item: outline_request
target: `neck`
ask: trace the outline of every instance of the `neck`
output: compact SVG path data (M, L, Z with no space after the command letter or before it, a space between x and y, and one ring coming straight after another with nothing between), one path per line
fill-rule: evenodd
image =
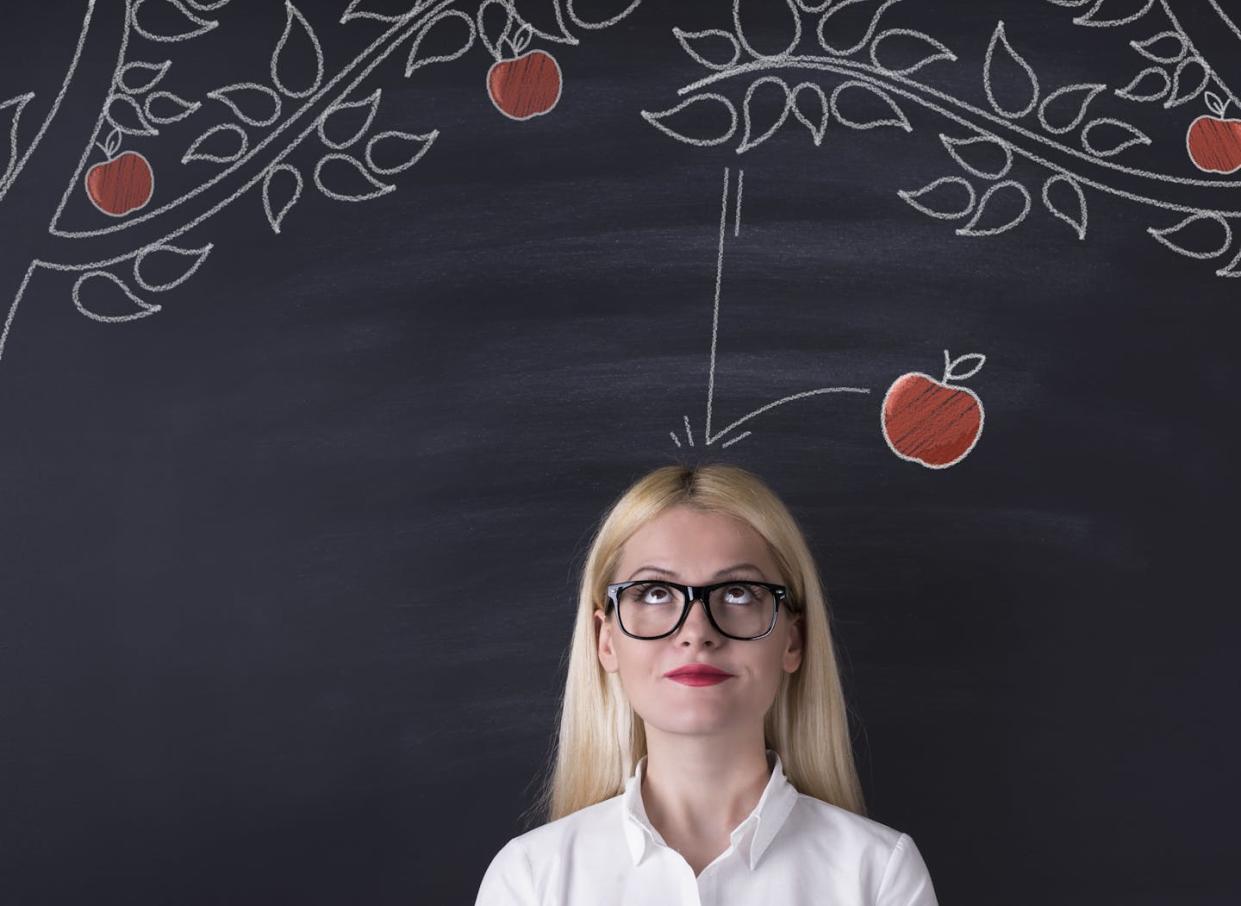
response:
M641 793L649 821L666 840L726 836L753 811L770 779L772 768L768 763L763 735L737 740L652 733L647 729L648 750L644 767Z

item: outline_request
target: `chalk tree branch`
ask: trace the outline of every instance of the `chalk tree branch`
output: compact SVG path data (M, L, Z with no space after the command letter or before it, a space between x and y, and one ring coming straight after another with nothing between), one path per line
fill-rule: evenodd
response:
M260 182L269 167L289 154L308 135L315 131L317 119L335 103L355 90L376 66L453 0L443 0L394 25L327 81L300 106L272 127L266 138L256 144L246 155L197 188L155 209L96 230L76 231L50 230L38 257L57 267L76 270L103 267L131 258L152 244L165 243L190 230ZM72 146L74 158L80 156L84 139L80 123L74 141L63 140ZM99 84L109 85L119 64L114 51L111 70L105 75L95 74ZM75 181L83 178L76 158L58 172L71 172ZM58 202L63 185L50 195L53 209ZM93 109L102 110L103 98L97 98ZM111 35L116 47L120 47L120 36ZM124 7L122 0L116 0L108 5Z
M1053 172L1068 174L1079 181L1081 185L1155 207L1182 213L1210 212L1226 217L1241 216L1241 180L1182 177L1148 171L1103 159L1069 146L1035 129L975 106L909 78L843 57L789 55L754 61L717 72L679 89L677 94L690 95L724 80L782 70L832 73L873 84L899 100L910 101L971 132L986 132L1006 142L1014 153L1043 166Z

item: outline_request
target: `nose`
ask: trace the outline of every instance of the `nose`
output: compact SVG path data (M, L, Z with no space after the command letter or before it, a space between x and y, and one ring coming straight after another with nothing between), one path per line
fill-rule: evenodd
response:
M706 603L701 593L689 604L689 611L677 635L681 637L717 637L718 635L708 616Z

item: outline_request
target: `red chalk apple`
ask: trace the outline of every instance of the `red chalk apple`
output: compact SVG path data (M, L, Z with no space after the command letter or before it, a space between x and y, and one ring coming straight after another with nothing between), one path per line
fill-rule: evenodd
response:
M890 448L900 458L920 463L928 468L944 468L955 464L965 457L977 442L983 426L984 416L981 400L970 389L948 382L970 377L982 367L986 357L979 354L964 355L950 362L946 349L944 378L938 380L921 372L909 372L898 377L888 389L883 400L881 424L884 437ZM955 373L954 368L967 359L979 359L978 364L969 372Z
M556 106L561 93L562 76L556 59L544 50L521 52L529 42L533 29L528 24L523 26L512 40L505 38L499 43L507 44L516 56L501 59L498 52L496 62L488 69L487 82L489 96L497 109L512 119L523 120L547 113Z
M1210 172L1231 173L1241 168L1241 119L1227 118L1223 115L1228 102L1220 100L1213 92L1206 92L1206 103L1213 115L1200 115L1189 125L1186 136L1187 150L1192 161L1201 170Z
M84 178L85 189L89 198L98 210L112 216L122 216L147 204L153 195L153 170L147 159L139 152L127 151L113 156L119 143L119 132L114 130L108 141L108 147L104 149L109 159L91 166Z

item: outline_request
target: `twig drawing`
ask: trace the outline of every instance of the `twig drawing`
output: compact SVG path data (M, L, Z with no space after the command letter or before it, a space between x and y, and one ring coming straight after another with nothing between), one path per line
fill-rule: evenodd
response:
M384 87L362 88L390 56L403 57L405 79L431 65L459 60L480 42L494 62L479 78L497 112L517 121L548 113L558 104L562 85L561 69L550 51L528 48L532 41L578 45L571 28L601 29L621 21L637 7L637 0L604 21L580 16L573 0L542 0L552 8L558 28L546 32L522 18L512 0L460 3L455 0L347 0L338 24L349 29L381 29L377 37L335 71L329 71L323 47L330 34L312 23L293 0L283 0L283 24L269 57L270 82L233 82L208 91L203 99L186 99L161 87L176 59L140 60L154 46L179 46L217 29L230 0L167 0L181 26L168 32L153 24L151 0L87 0L74 54L57 95L32 138L20 143L19 120L35 93L23 92L0 102L0 135L8 134L7 148L0 143L0 211L18 214L31 227L13 231L16 241L0 259L0 293L11 294L0 336L0 358L8 344L19 305L37 271L77 274L70 293L76 309L99 323L125 323L163 310L143 294L169 291L192 277L217 245L205 239L176 239L207 230L210 218L254 189L273 233L281 233L308 185L333 200L358 204L396 191L395 176L411 168L435 145L438 129L376 129ZM180 164L203 168L203 181L177 197L160 198L152 161L138 149L120 146L156 140L165 125L199 120L211 116L180 156ZM77 192L83 192L102 222L69 227L62 220ZM313 58L310 69L291 66L293 55ZM148 273L159 258L161 278ZM37 151L41 167L27 167Z
M822 387L798 392L767 403L743 415L713 434L712 425L715 390L715 371L718 343L720 302L723 277L724 252L727 228L730 186L730 170L726 166L724 170L717 251L716 274L712 312L712 327L705 420L703 431L703 442L706 447L712 445L740 426L766 411L794 400L825 393L845 392L866 394L870 392L868 388L834 386ZM739 171L733 236L739 236L741 189L744 171ZM687 444L695 446L689 415L683 417ZM721 443L722 449L751 435L748 430ZM675 432L670 432L671 439L679 448L680 440Z
M731 27L689 32L674 27L673 37L708 74L678 89L681 100L666 109L642 111L645 119L661 132L685 144L706 147L735 142L737 155L761 145L790 120L806 128L815 146L824 144L831 122L850 129L894 128L907 133L914 130L906 111L918 106L943 120L948 128L938 136L949 156L965 175L943 175L925 186L897 191L916 210L934 219L965 222L954 231L962 237L994 237L1020 226L1040 198L1046 211L1084 239L1088 229L1088 191L1104 192L1144 206L1159 220L1147 232L1163 246L1189 258L1206 260L1232 254L1214 273L1225 278L1241 275L1241 244L1234 244L1231 223L1241 217L1241 179L1208 178L1203 172L1234 173L1241 168L1241 121L1224 118L1228 104L1241 104L1228 84L1241 84L1241 65L1226 59L1227 78L1197 51L1191 31L1224 26L1241 42L1241 28L1213 1L1210 13L1180 22L1166 0L1145 0L1136 6L1098 0L1072 20L1082 27L1100 30L1137 22L1153 22L1157 32L1129 42L1143 68L1111 95L1136 106L1160 101L1170 120L1188 102L1202 96L1211 115L1197 117L1184 134L1190 170L1182 174L1139 163L1137 155L1157 140L1123 118L1091 110L1109 86L1101 83L1074 83L1047 90L1026 58L1029 48L998 19L986 48L980 72L986 108L933 86L924 76L960 64L957 51L929 34L904 27L883 27L897 0L866 6L859 0L828 4L785 0L790 41L779 53L757 53L747 35L738 0L733 1ZM1017 157L1045 170L1039 192L1008 173ZM778 112L759 123L756 95L784 97ZM845 20L870 11L860 39L843 39ZM725 88L737 80L748 83L740 98L730 97ZM1049 0L1057 7L1083 7L1091 0ZM798 53L804 36L817 42L817 52ZM719 112L713 127L702 127L703 113ZM686 120L683 112L692 107L697 116Z

